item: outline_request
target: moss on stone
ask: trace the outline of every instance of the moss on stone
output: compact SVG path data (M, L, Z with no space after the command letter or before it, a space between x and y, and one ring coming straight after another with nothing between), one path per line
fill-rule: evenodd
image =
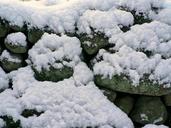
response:
M103 34L96 33L91 36L93 37L88 36L90 35L83 34L79 35L79 38L82 44L83 49L88 55L92 55L96 54L99 50L99 49L104 48L107 46L108 46L109 42L108 44L108 38L104 36L106 35Z
M24 62L23 63L23 58L21 56L17 55L15 55L17 58L21 60L21 62L13 62L7 59L6 58L2 59L0 63L2 67L6 72L10 72L14 70L16 70L22 67Z
M154 84L151 82L147 80L141 81L138 86L136 86L132 85L131 81L127 79L122 76L113 76L112 79L106 78L101 77L103 76L98 75L96 76L95 77L95 82L98 86L116 91L128 93L133 94L139 94L153 96L160 96L165 95L171 93L171 88L164 88L162 85Z
M13 45L7 42L5 42L5 45L7 49L14 53L26 53L28 48L27 46L23 46Z
M33 66L33 70L35 71L35 78L40 81L50 81L57 82L66 78L68 78L72 76L73 74L73 69L69 67L64 66L64 67L60 69L56 69L52 67L51 66L49 70L42 69L42 70L41 72L37 71Z
M29 42L33 43L34 44L41 38L44 32L43 31L39 29L33 28L34 29L29 29L28 32L28 38Z

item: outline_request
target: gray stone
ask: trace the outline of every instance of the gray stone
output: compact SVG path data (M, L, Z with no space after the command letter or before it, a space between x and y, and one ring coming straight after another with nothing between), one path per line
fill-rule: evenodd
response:
M130 97L132 96L126 95L128 96L119 97L116 99L115 104L122 110L129 115L129 114L133 108L134 104L134 98Z
M109 100L114 103L115 99L116 99L117 93L113 91L106 89L101 89L103 93L108 99Z
M170 106L171 108L171 94L167 95L166 96L165 94L164 99L166 106Z
M131 116L130 114L132 120L137 123L144 124L142 125L149 124L163 124L167 119L167 112L166 108L162 102L160 98L161 97L153 97L141 96L137 101L135 105L134 109L131 114Z

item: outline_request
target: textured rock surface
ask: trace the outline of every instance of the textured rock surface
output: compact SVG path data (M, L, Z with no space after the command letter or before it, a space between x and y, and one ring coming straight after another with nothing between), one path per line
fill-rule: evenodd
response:
M171 94L164 96L164 99L166 106L170 106L171 108Z
M129 96L118 97L115 102L116 105L122 110L129 115L129 114L133 108L134 104L134 98L132 98L132 97L128 95Z
M135 105L135 109L132 111L131 116L132 120L138 123L143 124L163 124L167 119L167 112L166 108L159 97L151 97L141 96L138 100Z
M115 76L111 78L113 79L105 78L101 77L103 76L95 76L95 82L98 86L113 90L113 91L117 91L122 92L134 94L140 94L154 96L160 96L168 94L171 92L171 88L164 88L156 84L156 85L151 83L148 81L141 82L138 86L133 86L129 80L125 79L124 80L122 76Z
M104 36L106 35L100 34L96 33L98 34L90 35L89 36L85 34L81 34L79 37L82 44L82 46L84 50L88 55L92 55L96 54L99 50L100 49L106 47L108 44L109 46L107 37Z
M40 39L44 32L42 30L38 29L29 29L28 32L28 40L32 43L34 44Z

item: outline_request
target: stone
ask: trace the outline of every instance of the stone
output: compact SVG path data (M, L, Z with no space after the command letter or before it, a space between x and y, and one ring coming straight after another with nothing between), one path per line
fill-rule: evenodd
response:
M26 118L33 116L36 116L34 115L39 116L44 112L38 112L37 110L31 109L25 109L22 113L21 115Z
M116 98L117 94L117 93L113 91L106 89L101 89L101 90L103 93L108 99L109 100L110 100L113 104Z
M2 38L6 36L9 31L9 25L5 22L1 21L0 24L0 38Z
M6 42L5 45L7 49L14 53L26 53L28 48L27 49L27 45L26 47L24 46L13 45L9 43Z
M110 89L114 91L125 92L123 93L138 94L143 95L156 96L160 96L165 95L171 93L171 88L165 88L161 85L155 84L152 83L147 80L145 80L142 82L137 86L132 85L131 81L130 81L122 76L114 76L110 79L111 78L103 78L102 76L98 75L95 76L95 81L96 85L98 85L100 87L107 88L105 89Z
M3 49L1 45L0 46L0 55L2 53Z
M105 48L107 45L108 47L109 42L108 44L108 38L104 36L106 35L103 34L96 33L91 36L84 34L79 35L79 38L82 44L83 50L84 50L86 54L91 55L97 54L96 53L100 50L98 49Z
M166 108L160 98L161 97L156 97L140 96L135 105L134 110L131 112L130 116L133 121L137 123L145 125L146 124L161 124L165 123L165 122L167 119L167 112Z
M41 71L37 71L33 66L33 69L35 73L35 78L40 81L50 81L57 82L66 78L68 78L72 76L73 74L73 69L69 67L64 66L64 67L60 69L56 69L52 67L51 66L49 70L43 69Z
M27 45L26 37L23 33L19 32L15 33L13 33L8 35L6 38L4 43L7 49L14 53L26 53L28 48L28 43Z
M134 24L138 24L149 23L152 21L149 17L148 19L148 16L144 16L144 15L145 14L141 13L137 15L135 11L131 11L132 15L133 13L134 19Z
M128 116L129 114L133 108L134 104L134 98L130 97L132 96L127 95L126 96L120 97L117 98L115 102L115 106L116 105L123 111L124 111Z
M164 101L166 106L170 106L171 108L171 94L167 95L164 96Z
M22 27L15 25L10 25L10 28L16 32L25 32L27 29L26 25L22 26Z
M44 32L43 31L43 30L38 29L34 28L33 29L29 29L28 32L28 38L29 42L30 42L34 44L41 38Z
M16 70L21 67L23 66L23 59L21 55L9 53L8 51L4 50L1 56L0 57L0 63L2 67L6 72L10 72L14 70Z

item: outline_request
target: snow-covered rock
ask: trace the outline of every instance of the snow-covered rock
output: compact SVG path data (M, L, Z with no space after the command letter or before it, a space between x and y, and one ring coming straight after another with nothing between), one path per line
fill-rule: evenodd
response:
M133 128L132 121L128 118L126 114L116 107L113 103L109 102L100 90L91 81L93 77L92 73L84 63L80 63L75 67L75 71L73 77L64 80L56 83L52 82L40 82L34 79L34 74L29 67L22 68L9 74L13 82L13 91L5 91L4 93L0 94L0 98L4 98L4 96L9 95L7 99L14 101L12 102L9 101L12 107L14 102L18 102L18 108L14 107L14 113L9 113L12 111L8 110L8 105L4 111L4 109L0 109L0 113L1 115L1 110L6 112L10 116L17 120L20 120L22 127L53 128L58 127L62 128L73 127L84 127L88 126L95 127L95 126L104 127L108 126L109 127L123 128L124 127L129 128ZM26 110L26 109L31 110L35 110L39 112L44 112L39 116L32 116L28 118L21 116L21 111ZM9 96L13 96L13 98Z
M93 0L95 1L87 0L82 1L78 0L68 0L70 1L64 0L45 0L37 1L33 0L29 1L11 0L6 0L4 1L0 1L0 17L10 22L11 25L16 25L22 27L25 23L30 25L32 27L39 28L43 28L47 26L48 26L48 28L58 33L69 32L74 32L76 27L77 21L82 14L88 10L94 9L98 10L102 10L104 11L109 10L112 8L116 8L123 7L127 8L131 10L135 10L138 13L143 12L148 13L152 12L152 8L159 8L163 6L162 3L164 2L161 0L108 0Z
M15 32L17 33L12 33L8 35L7 36L5 40L5 45L11 52L18 53L23 53L27 52L27 49L28 45L26 39L26 37L23 33L19 32Z

